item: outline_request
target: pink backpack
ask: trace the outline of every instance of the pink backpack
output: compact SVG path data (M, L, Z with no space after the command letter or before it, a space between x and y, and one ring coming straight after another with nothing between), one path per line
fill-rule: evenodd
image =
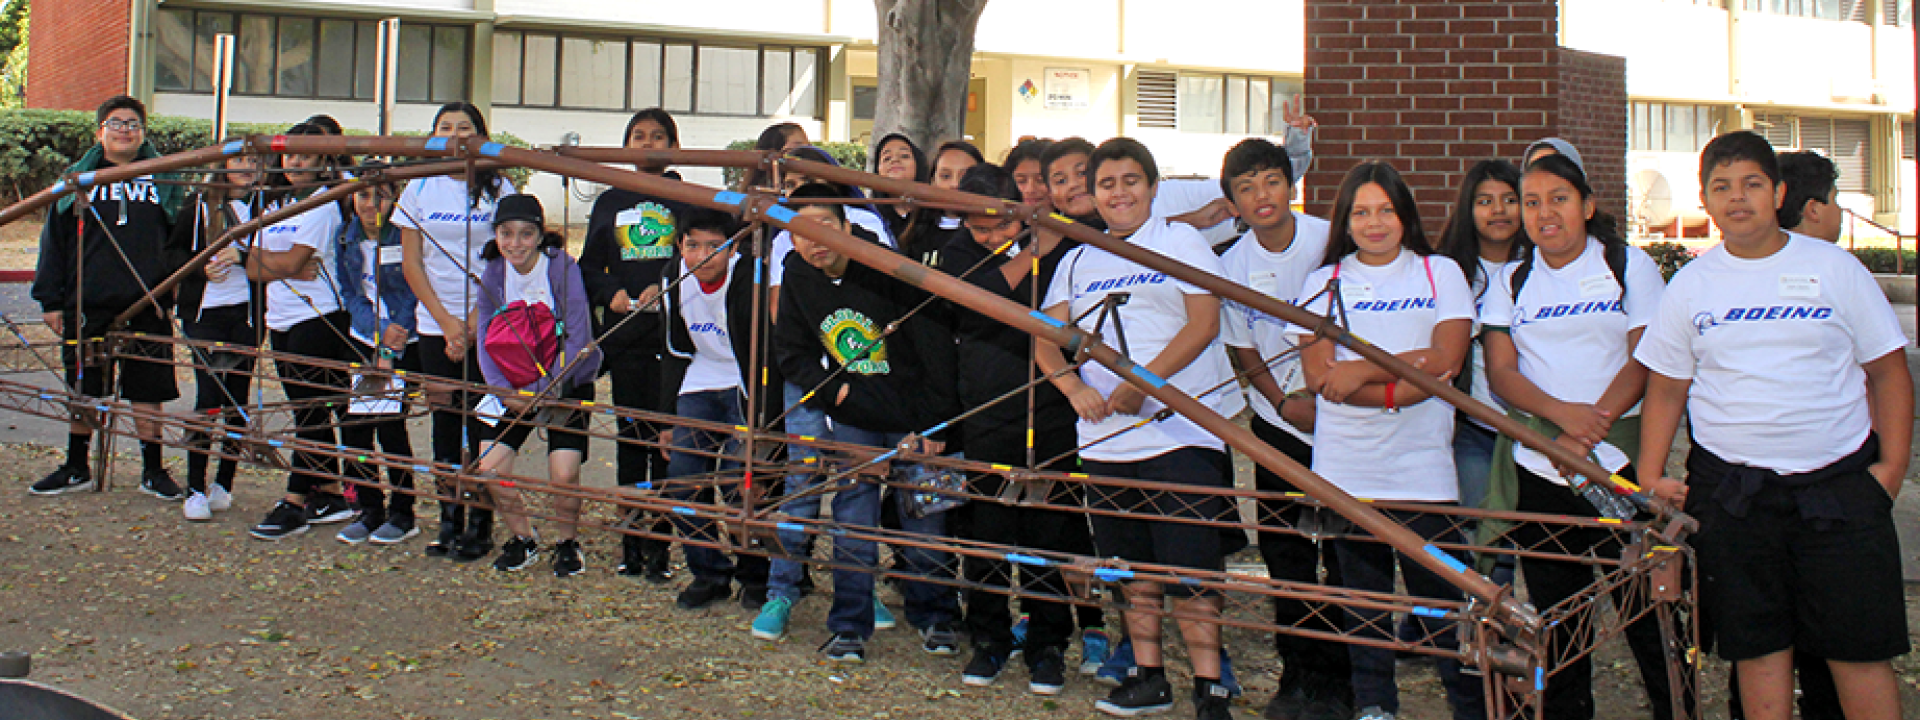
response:
M528 305L518 299L495 314L482 341L490 359L514 388L526 388L555 368L561 346L561 332L552 310L545 304Z

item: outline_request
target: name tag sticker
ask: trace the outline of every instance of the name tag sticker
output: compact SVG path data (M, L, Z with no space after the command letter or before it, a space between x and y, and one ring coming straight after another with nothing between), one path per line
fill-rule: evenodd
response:
M1820 289L1820 281L1818 275L1781 274L1779 282L1779 295L1783 298L1817 299L1821 296Z
M495 427L504 418L506 411L504 404L495 395L486 395L476 404L475 411L478 419L485 423L490 427Z
M615 227L623 227L641 224L644 214L641 210L636 208L622 211L616 214Z
M1616 292L1618 286L1611 274L1600 274L1583 278L1579 283L1581 297L1611 296Z
M1339 289L1341 300L1350 305L1356 302L1371 301L1374 297L1374 291L1372 285L1364 283L1342 280Z
M402 246L396 245L390 246L381 246L378 253L380 265L395 265L400 264L403 260L403 250Z
M1250 281L1249 285L1253 290L1269 297L1278 297L1279 286L1277 274L1272 272L1258 272L1250 275Z

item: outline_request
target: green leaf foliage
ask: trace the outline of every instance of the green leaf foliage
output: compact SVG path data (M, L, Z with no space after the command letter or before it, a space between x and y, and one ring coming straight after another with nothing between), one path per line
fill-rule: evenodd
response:
M820 142L814 144L825 151L841 166L864 171L867 167L868 147L858 143L836 142ZM745 179L747 171L737 168L725 168L724 173L725 182L728 188L737 188ZM737 140L728 145L726 149L736 151L753 151L755 140Z

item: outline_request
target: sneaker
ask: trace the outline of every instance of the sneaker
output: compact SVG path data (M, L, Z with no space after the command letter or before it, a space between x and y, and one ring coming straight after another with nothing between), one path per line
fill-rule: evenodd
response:
M763 584L742 585L739 597L740 606L744 609L758 611L768 602L768 587Z
M377 518L370 518L364 515L346 526L336 534L336 540L351 545L357 545L368 541L376 528L384 522Z
M772 597L763 605L751 625L751 637L769 641L778 641L785 636L789 617L794 604L793 600L783 597Z
M1088 628L1081 633L1081 661L1078 669L1081 675L1093 675L1105 664L1112 651L1110 637L1102 628Z
M952 656L958 654L960 641L959 633L954 629L951 623L945 622L937 622L922 631L923 643L923 650L929 654L940 656Z
M190 521L203 522L211 519L211 510L208 496L200 492L191 492L183 504L183 513L186 520Z
M94 482L87 471L66 465L62 465L37 482L30 486L29 490L32 494L49 496L94 489Z
M370 542L377 545L392 545L400 543L419 534L419 530L414 519L410 517L390 517L374 531L369 538Z
M231 508L232 501L231 493L217 483L210 483L206 493L209 507L212 511L225 511Z
M305 518L309 524L329 524L346 522L355 518L358 514L342 495L328 493L315 493L310 495L307 503Z
M879 630L892 629L897 627L897 620L877 596L874 600L874 629Z
M1110 715L1128 717L1166 712L1173 707L1171 687L1164 673L1149 677L1142 676L1140 668L1135 667L1129 673L1126 679L1105 698L1095 703L1095 709Z
M504 572L518 571L532 564L541 555L535 539L516 536L504 544L493 565L496 570Z
M1010 648L991 645L976 646L972 657L962 671L962 683L967 686L986 687L992 685L1007 663L1010 655Z
M143 472L139 488L143 492L165 501L177 501L183 499L184 495L183 491L166 470L162 469Z
M553 570L556 577L569 577L583 572L584 566L579 543L577 539L569 539L560 542L554 547Z
M1369 706L1361 710L1354 715L1354 720L1395 720L1395 714L1384 710L1377 706Z
M719 579L695 578L676 598L676 605L682 610L695 610L703 608L718 600L726 599L731 596L731 580Z
M1130 638L1123 638L1119 644L1114 647L1107 660L1095 673L1095 682L1112 687L1118 687L1122 685L1134 663L1133 649Z
M1196 709L1195 720L1231 720L1230 698L1225 687L1217 682L1196 678L1192 698Z
M273 541L304 533L309 529L303 508L283 500L278 502L265 518L250 529L249 534L257 539Z
M835 633L821 648L829 661L844 663L863 663L865 659L865 641L854 633Z
M1066 677L1064 651L1057 647L1041 647L1026 653L1026 661L1028 665L1030 678L1028 688L1030 693L1049 696L1059 694L1064 688Z

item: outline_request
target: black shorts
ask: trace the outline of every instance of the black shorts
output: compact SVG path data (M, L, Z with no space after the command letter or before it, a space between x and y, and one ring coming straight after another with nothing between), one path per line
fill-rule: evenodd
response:
M545 428L549 453L562 450L572 450L580 452L584 460L587 453L589 437L586 433L590 412L552 408L544 415L538 412L529 415L503 418L497 426L498 430L494 442L512 449L517 452L534 430L541 427L540 422L550 422L575 431L571 431L555 428ZM570 390L561 397L566 399L582 401L592 401L594 397L594 385L584 384Z
M1167 482L1195 486L1204 490L1194 493L1156 492L1100 486L1089 487L1090 505L1095 508L1124 510L1141 514L1237 521L1237 515L1229 515L1232 508L1221 496L1203 489L1229 487L1231 466L1225 452L1208 448L1182 447L1152 458L1130 462L1105 462L1082 459L1083 471L1093 475ZM1160 521L1095 513L1091 517L1094 544L1099 556L1131 561L1217 571L1223 570L1227 546L1219 527L1188 522ZM1170 594L1193 594L1183 586L1168 587Z
M179 394L173 365L174 347L172 343L135 340L126 345L112 363L119 399L131 402L160 404L179 398ZM106 397L111 394L105 380L107 367L90 365L82 369L78 367L78 345L63 344L62 359L67 383L88 397ZM90 309L85 312L85 327L75 321L73 312L63 313L64 340L104 337L113 319L124 310ZM149 308L135 315L124 331L172 338L172 325Z
M1870 510L1853 519L1828 522L1823 529L1802 518L1791 487L1769 482L1751 500L1744 516L1734 516L1713 500L1719 480L1701 471L1690 457L1687 511L1701 521L1695 540L1702 586L1702 611L1723 660L1750 660L1793 647L1830 660L1877 663L1909 652L1899 545L1891 513L1894 501L1872 475L1864 470L1839 474L1824 481L1845 504Z

